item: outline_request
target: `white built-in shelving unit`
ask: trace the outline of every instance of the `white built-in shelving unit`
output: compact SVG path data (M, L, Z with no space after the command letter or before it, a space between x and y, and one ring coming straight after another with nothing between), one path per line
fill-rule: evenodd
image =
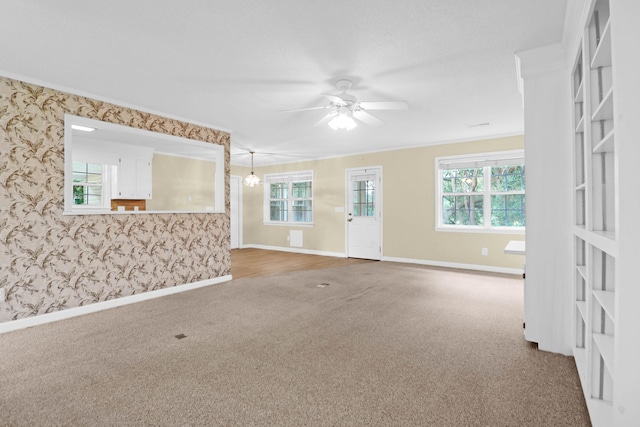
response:
M614 117L614 99L616 95L613 69L616 65L612 59L612 21L608 0L594 0L589 2L582 39L576 54L571 77L573 98L574 208L574 228L573 341L573 352L593 425L613 425L618 378L621 373L616 371L618 340L616 324L618 320L617 269L619 246L617 234L619 215L616 211L619 199L616 124Z

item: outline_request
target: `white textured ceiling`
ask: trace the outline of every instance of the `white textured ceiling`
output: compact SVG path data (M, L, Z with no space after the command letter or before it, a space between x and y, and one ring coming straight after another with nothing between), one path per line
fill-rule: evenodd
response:
M0 74L64 88L148 110L232 131L232 163L248 165L250 160L240 149L256 150L255 165L325 157L524 132L522 100L517 88L514 52L560 42L567 0L233 0L120 0L98 1L76 0L0 0ZM313 126L326 112L322 110L288 113L281 111L329 104L320 93L336 93L335 80L349 77L354 83L350 92L365 101L406 100L410 111L371 111L386 124L375 129L363 124L348 132ZM489 121L489 126L471 126Z

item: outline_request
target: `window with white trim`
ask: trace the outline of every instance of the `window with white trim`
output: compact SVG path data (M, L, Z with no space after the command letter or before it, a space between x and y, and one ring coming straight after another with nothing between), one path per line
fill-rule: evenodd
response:
M451 157L436 158L437 190L436 194L437 218L436 228L442 230L475 231L502 231L520 232L524 230L526 224L525 209L525 174L524 151L518 151L477 154Z
M90 208L101 207L107 207L110 201L108 190L108 168L105 164L77 161L73 161L73 207L86 207Z
M309 225L313 224L313 171L296 172L277 174L264 174L264 181L265 201L264 210L264 222L267 224L288 224Z

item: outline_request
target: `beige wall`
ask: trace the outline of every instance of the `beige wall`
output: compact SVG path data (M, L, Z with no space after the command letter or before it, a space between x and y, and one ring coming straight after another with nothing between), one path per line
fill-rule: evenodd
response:
M504 234L441 232L435 231L435 157L518 149L524 149L524 136L510 137L365 154L352 156L255 168L256 173L261 177L266 173L306 170L314 170L314 227L304 227L263 225L263 188L243 188L243 245L259 245L281 247L290 247L286 237L291 229L303 230L303 250L345 254L345 213L336 213L334 208L345 206L345 169L370 166L382 166L383 174L383 257L447 263L466 264L521 270L524 260L523 256L505 255L502 250L509 240L524 240L524 234ZM244 176L249 172L248 168L232 166L231 174ZM488 256L481 255L481 248L488 248Z
M64 113L70 114L222 145L225 149L225 176L229 174L229 133L194 125L35 85L0 77L0 286L6 291L6 301L0 302L0 322L42 314L120 297L227 275L230 271L229 232L229 205L226 214L178 214L64 215ZM228 195L228 181L224 189Z
M146 201L147 210L156 211L164 210L175 211L198 211L213 210L215 203L215 162L191 158L158 154L154 154L152 162L152 199Z

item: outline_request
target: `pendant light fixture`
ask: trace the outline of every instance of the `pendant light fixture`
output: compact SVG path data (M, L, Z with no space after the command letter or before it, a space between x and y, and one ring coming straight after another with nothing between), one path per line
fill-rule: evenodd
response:
M244 180L243 184L250 187L254 187L262 184L262 182L260 178L254 174L253 165L253 160L254 152L250 150L251 158L251 172Z

